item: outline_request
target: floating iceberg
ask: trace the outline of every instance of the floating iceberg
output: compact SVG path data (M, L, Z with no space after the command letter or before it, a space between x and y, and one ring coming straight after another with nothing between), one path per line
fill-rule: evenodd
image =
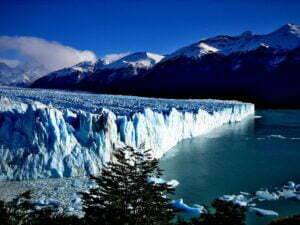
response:
M292 181L288 181L287 185L284 185L284 188L290 189L294 190L296 188L296 184Z
M279 195L285 199L293 199L297 198L298 200L295 190L288 189L284 189L280 191L278 191Z
M254 208L250 208L250 211L252 211L256 213L257 215L262 216L276 216L280 215L276 212L272 210L269 210L257 208L253 207Z
M288 138L282 135L276 134L272 134L267 137L269 138L273 138L282 139L286 139Z
M205 207L203 206L198 205L194 205L194 207L189 206L183 202L183 199L179 199L177 200L172 200L171 204L174 209L179 211L187 213L191 215L197 216L201 215L201 213L205 212Z
M166 183L168 185L172 188L175 188L180 184L179 181L178 181L174 179L170 180L171 181L166 181L162 178L153 177L149 177L148 180L149 183L160 184Z
M175 188L180 184L179 181L178 181L174 179L167 182L167 184L171 186L173 188Z
M244 195L242 194L238 194L240 195L225 195L219 198L220 200L224 201L231 202L236 205L238 205L242 207L247 207L248 205L252 200L253 199L250 199Z
M83 176L91 174L98 174L101 170L102 165L110 160L113 149L126 145L138 148L152 149L152 155L157 158L161 156L183 139L195 137L206 133L227 123L240 121L250 115L254 114L254 104L244 103L234 101L202 100L167 100L124 96L102 95L57 91L15 88L15 89L0 87L0 176L9 179L33 179L51 177L66 177Z
M162 184L167 182L162 178L153 177L149 177L147 181L150 183L157 184Z
M255 206L260 203L258 202L265 201L288 200L300 200L300 196L299 192L300 188L300 184L296 184L295 182L291 181L288 182L288 183L279 188L275 188L273 192L270 191L266 189L257 191L255 193L241 192L239 194L233 195L224 195L220 197L219 198L219 199L224 201L231 202L242 207L246 207L250 212L254 212L259 216L276 216L280 215L275 211L258 208Z
M278 200L279 198L279 196L275 193L271 193L267 190L259 190L261 191L258 191L257 190L256 195L260 201L264 201L265 200L269 201L274 200Z

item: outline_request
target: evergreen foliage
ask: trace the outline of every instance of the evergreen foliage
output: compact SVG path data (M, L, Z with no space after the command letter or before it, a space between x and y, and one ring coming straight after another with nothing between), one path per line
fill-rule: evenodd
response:
M298 215L294 216L285 218L278 219L271 222L269 225L299 225L300 223L300 215Z
M82 193L86 220L89 225L99 224L100 220L103 225L117 224L132 225L136 224L153 225L159 224L164 225L170 223L174 216L174 213L171 207L168 195L173 193L174 190L168 185L164 183L154 183L149 182L149 177L160 178L163 172L159 169L158 161L152 158L149 151L142 151L136 150L130 147L114 150L113 159L103 168L101 176L92 178L97 182L99 187L91 190L87 193Z
M17 225L30 224L30 221L32 217L32 213L34 209L33 205L30 202L31 195L29 191L28 191L21 194L15 198L11 201L6 203L1 201L0 206L0 211L1 209L0 216L0 220L2 224L13 225Z
M58 209L54 207L45 207L38 209L32 203L30 192L26 192L11 201L7 202L0 201L0 225L108 225L168 225L172 224L179 225L245 225L246 209L232 203L219 200L215 200L212 204L213 210L189 221L179 219L175 222L175 211L171 208L169 196L175 191L168 184L159 182L151 182L151 180L159 179L162 175L162 171L159 167L158 161L152 158L149 151L142 151L136 150L130 147L114 150L112 159L103 169L102 174L98 177L91 177L97 182L98 186L82 194L83 208L85 214L84 218L58 213ZM273 221L268 225L300 225L300 216L294 216Z

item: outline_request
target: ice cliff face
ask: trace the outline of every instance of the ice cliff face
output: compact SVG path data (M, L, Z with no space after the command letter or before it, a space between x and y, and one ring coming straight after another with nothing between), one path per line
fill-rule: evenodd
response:
M113 149L124 145L128 145L138 148L142 146L152 149L153 156L159 158L181 140L198 136L226 123L239 121L254 113L254 104L226 101L222 102L213 100L200 102L195 101L155 100L157 106L161 105L165 110L149 107L152 99L147 99L132 97L126 97L129 103L133 101L139 102L140 106L129 113L125 110L115 110L110 96L101 96L102 101L94 113L86 106L85 109L73 107L67 107L65 102L69 95L65 92L48 91L49 96L40 97L45 103L33 100L38 91L0 89L0 136L0 176L5 179L31 179L51 177L60 177L81 176L99 173L103 164L109 160ZM80 99L91 98L96 95L81 95ZM183 104L189 105L194 110L187 110ZM57 97L56 101L52 101L51 96ZM126 108L126 100L123 100L123 107Z

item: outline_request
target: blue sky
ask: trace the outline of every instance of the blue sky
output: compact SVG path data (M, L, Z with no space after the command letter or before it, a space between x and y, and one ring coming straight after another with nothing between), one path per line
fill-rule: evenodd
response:
M255 33L267 33L288 22L300 24L300 1L279 0L267 1L222 1L206 0L192 1L184 0L171 1L167 0L159 1L147 1L143 0L135 1L123 0L75 1L42 1L22 0L18 1L12 0L2 0L0 6L0 35L16 36L32 36L54 41L79 49L93 50L99 57L109 53L143 51L145 50L164 54L172 52L178 48L203 38L219 34L238 34L246 30L251 30Z

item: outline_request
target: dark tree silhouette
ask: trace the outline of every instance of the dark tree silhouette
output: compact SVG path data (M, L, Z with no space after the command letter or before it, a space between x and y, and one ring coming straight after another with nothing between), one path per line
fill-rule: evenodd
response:
M111 161L103 168L101 176L97 177L92 177L97 183L99 187L91 190L87 193L82 193L83 198L85 217L86 221L89 225L100 224L105 225L116 224L133 225L137 224L150 225L154 225L158 224L162 225L169 224L174 217L174 213L171 207L168 195L173 193L174 190L168 185L159 183L149 182L150 177L160 178L162 174L157 160L153 159L148 151L136 150L130 147L115 150Z
M273 221L268 225L299 225L300 223L300 215L298 215L294 216L285 218L281 218Z
M5 202L4 201L0 201L0 220L1 224L8 225L9 223L9 212L8 207L7 207Z
M3 219L3 223L0 224L17 225L30 224L31 217L32 213L34 210L34 206L30 203L31 195L30 191L28 191L21 194L15 198L11 201L7 202L1 202L0 205L0 211L1 209L0 215L1 223Z

